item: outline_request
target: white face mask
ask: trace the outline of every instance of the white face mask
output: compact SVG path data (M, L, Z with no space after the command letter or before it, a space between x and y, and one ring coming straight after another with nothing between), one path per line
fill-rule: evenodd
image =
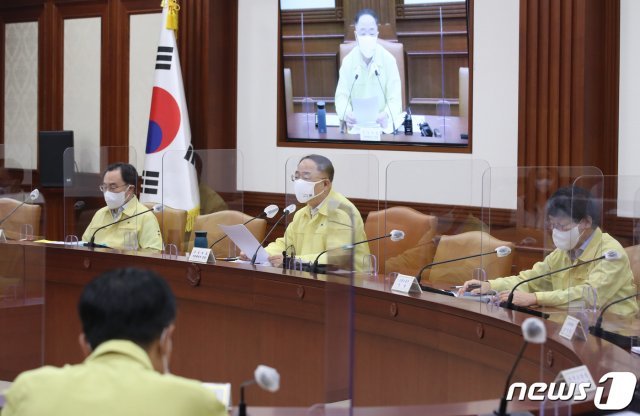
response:
M555 245L559 249L568 251L575 248L582 234L579 229L578 225L566 231L562 231L554 228L552 232L552 238Z
M358 35L357 38L359 48L363 56L367 59L372 58L375 52L375 48L377 43L377 35L369 36L371 35L363 35L365 36Z
M309 182L302 179L296 179L294 182L294 190L297 200L301 203L305 203L314 198L322 193L314 194L315 190L315 185L323 181Z
M126 198L126 189L125 191L117 193L109 191L104 192L104 198L107 206L111 209L116 209L124 205Z

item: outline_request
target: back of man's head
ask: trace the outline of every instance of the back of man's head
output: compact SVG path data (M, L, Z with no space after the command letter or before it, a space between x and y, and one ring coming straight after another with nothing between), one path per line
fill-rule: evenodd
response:
M176 312L175 298L166 281L152 271L132 268L126 268L105 272L86 285L81 295L78 307L80 317L86 339L93 350L103 342L115 339L131 341L145 348L160 337L163 331L175 320Z
M590 217L592 224L594 228L600 225L600 214L589 191L576 186L559 188L547 201L546 211L548 216L564 216L571 217L573 222L577 223L586 218Z

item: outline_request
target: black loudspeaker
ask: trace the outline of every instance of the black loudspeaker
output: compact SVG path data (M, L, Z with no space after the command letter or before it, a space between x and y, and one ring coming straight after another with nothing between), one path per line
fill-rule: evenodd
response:
M74 157L73 150L68 151L65 158L65 149L74 147L73 131L41 131L39 134L38 163L40 175L40 185L43 187L58 187L69 186L72 184Z

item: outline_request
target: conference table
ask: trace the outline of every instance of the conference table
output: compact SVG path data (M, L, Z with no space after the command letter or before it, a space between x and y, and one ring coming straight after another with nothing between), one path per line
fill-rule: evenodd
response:
M142 267L159 272L169 283L177 297L178 307L171 372L205 381L231 383L233 402L237 403L239 384L252 378L255 367L261 363L277 368L281 375L281 388L275 395L252 387L245 393L252 415L305 415L313 404L342 400L349 395L358 415L478 414L489 413L496 409L504 390L507 375L522 344L521 324L529 315L489 305L431 293L403 294L391 291L392 279L382 275L333 276L229 262L197 264L180 257L25 242L0 243L0 269L2 279L13 278L15 297L7 296L0 303L0 330L5 341L0 348L0 379L11 380L21 371L44 364L61 365L83 361L77 341L81 328L76 309L81 289L93 277L115 267ZM585 364L596 382L609 371L630 371L640 376L640 357L589 334L586 340L567 340L557 335L567 311L556 311L545 323L548 335L546 344L528 346L513 378L528 384L538 381L552 382L560 371ZM537 410L538 403L513 401L508 408ZM594 410L592 400L573 407L573 414ZM344 391L344 376L352 378L351 391ZM345 327L353 337L343 337ZM346 326L339 326L341 315Z

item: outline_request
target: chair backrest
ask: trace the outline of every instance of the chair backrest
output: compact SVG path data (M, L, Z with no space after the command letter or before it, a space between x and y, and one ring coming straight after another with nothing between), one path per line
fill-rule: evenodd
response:
M394 42L378 38L378 43L393 55L396 60L401 82L402 102L402 108L405 109L407 105L406 96L406 85L405 66L404 47L402 43ZM340 66L344 58L357 44L355 41L351 41L340 44L339 53Z
M629 260L631 269L634 277L634 281L636 285L636 290L640 289L640 245L630 246L625 248L625 252L627 253Z
M33 236L40 236L41 205L25 204L14 212L11 217L4 222L1 227L4 231L5 235L10 239L19 239L20 237L21 229L23 224L30 224L32 228ZM13 211L21 202L11 198L0 198L0 218L3 218Z
M414 275L421 266L431 261L435 250L433 243L437 226L437 218L433 216L424 214L411 208L403 206L396 206L384 210L369 212L365 224L365 232L368 238L373 238L387 233L394 229L405 231L405 239L395 242L385 239L369 244L371 253L376 256L378 263L378 270L382 272L398 272L406 274L410 274L413 269Z
M153 212L159 224L164 244L175 244L179 252L183 254L187 237L186 229L187 215L187 211L172 208L165 205L163 208L162 212ZM144 203L145 206L152 208L156 203Z
M285 101L286 115L291 116L294 111L293 100L292 81L291 68L284 68L284 87Z
M224 235L222 231L218 226L219 224L226 225L242 224L253 217L238 211L230 210L226 210L204 215L199 215L196 219L194 225L194 231L206 231L209 245ZM245 225L258 241L263 241L266 231L266 220L262 219L256 219ZM214 255L217 257L235 256L235 246L228 238L227 241L222 241L213 248ZM193 247L195 233L192 233L189 243L189 252Z
M465 281L475 277L474 270L481 267L485 270L487 279L511 275L511 270L514 256L513 252L507 256L502 257L492 254L454 262L432 267L429 273L423 273L423 280L427 279L432 283L440 283L461 284ZM513 243L500 240L485 232L479 231L472 231L449 236L444 235L440 238L433 261L438 262L490 251L500 246L507 246L513 249Z

